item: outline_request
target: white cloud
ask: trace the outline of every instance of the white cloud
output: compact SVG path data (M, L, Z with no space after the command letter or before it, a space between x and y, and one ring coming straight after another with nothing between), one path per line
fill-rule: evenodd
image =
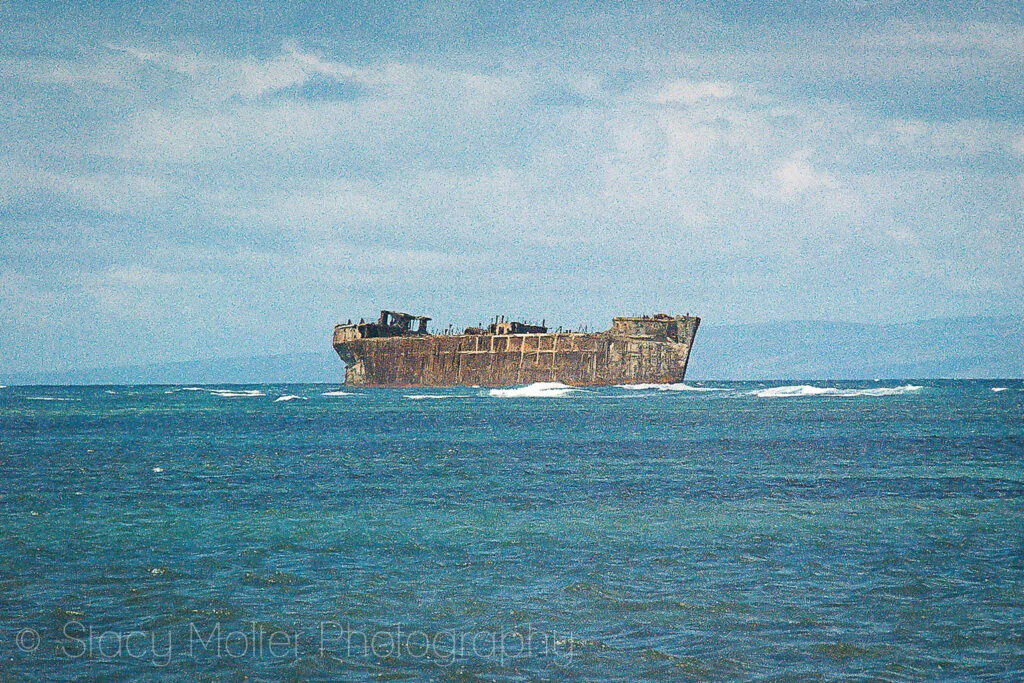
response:
M75 59L61 59L49 57L33 58L22 58L0 57L0 65L8 79L18 79L42 85L72 86L74 88L91 88L100 87L119 89L126 86L126 75L132 70L124 61L90 57Z
M129 46L121 46L108 43L105 47L110 51L123 53L141 64L150 63L193 77L199 76L208 64L192 55L153 50L141 49Z
M53 322L51 315L40 315L41 312L52 313L59 309L60 298L55 291L41 287L39 280L11 270L0 270L0 318L7 329L16 326L32 327L37 329L44 328Z
M144 108L124 123L119 133L101 140L92 151L103 156L161 164L266 164L296 155L357 153L373 164L395 164L410 156L447 155L469 146L468 136L486 134L489 126L509 114L509 106L524 96L521 79L457 70L443 70L423 65L388 62L359 70L294 51L268 60L202 60L203 77L193 84L194 93L217 90L194 107L184 103ZM348 101L307 101L300 98L259 98L255 96L305 82L312 73L326 73L371 86L364 95Z
M180 308L174 303L182 293L181 288L189 283L183 274L158 270L138 263L125 266L113 266L98 273L84 276L82 284L84 292L91 297L104 315L122 319L137 320L150 324L172 320Z
M944 55L955 57L955 61L948 66L963 63L978 65L982 59L1018 61L1024 50L1024 28L1003 24L980 22L948 22L926 23L896 22L880 30L869 32L853 42L856 46L874 50L902 51L912 50L937 56Z
M788 198L813 190L835 187L836 183L835 179L831 174L815 169L810 162L811 150L804 149L796 151L788 158L778 163L773 170L773 177L783 197Z
M306 239L318 239L342 236L351 228L384 224L396 217L397 208L392 200L364 181L352 181L344 179L329 179L302 186L274 189L259 193L222 190L214 196L209 208L211 213L218 214L238 224L270 226L283 232L302 233Z
M681 68L668 55L612 87L615 74L598 67L509 59L494 62L368 57L357 66L291 45L266 58L241 58L153 49L112 49L64 64L63 76L96 105L95 118L73 119L80 129L66 135L59 116L47 124L59 133L45 139L21 120L30 153L0 157L0 196L9 212L23 211L16 260L19 272L67 270L66 299L75 301L81 316L158 326L188 318L179 334L208 338L198 321L231 333L276 327L281 338L315 330L326 302L348 311L419 297L453 309L500 303L525 282L532 288L521 296L553 309L578 296L573 315L585 316L614 302L693 301L709 319L756 317L885 316L902 304L886 300L904 282L928 282L912 308L940 315L957 305L932 293L962 290L953 268L928 268L947 259L973 274L982 259L1010 261L1021 252L1021 236L993 226L1011 225L1020 214L1021 180L991 170L1024 154L1020 127L979 116L942 121L883 115L852 100L832 101L779 91L728 72L702 79L692 74L716 70L712 59ZM322 76L358 86L356 94L338 101L302 99L296 87ZM46 211L86 211L81 230L61 228ZM1020 266L1001 264L985 280L991 292L1011 281ZM984 255L963 247L973 220L985 235ZM817 284L812 274L824 267L845 283L840 293ZM52 62L25 64L23 71L53 84ZM25 100L42 102L53 94L38 83L26 87ZM31 250L32 230L60 236ZM85 140L72 154L60 143ZM789 53L776 45L768 61Z
M726 82L710 81L694 81L682 79L668 83L651 97L651 101L657 104L671 104L680 103L688 105L692 105L703 100L719 100L734 97L736 93L736 88L734 84Z
M166 179L151 175L143 175L129 172L76 174L39 169L7 159L0 167L0 202L10 202L42 192L54 195L81 209L115 214L126 213L138 213L153 209L168 198L173 188Z
M54 193L68 195L81 207L90 210L113 213L132 212L136 213L155 208L160 201L167 198L171 190L166 180L152 177L132 174L117 175L106 173L94 175L76 176L65 174L46 174L49 187Z
M203 101L224 101L236 96L249 99L304 83L315 75L325 75L341 81L372 85L373 77L362 70L343 64L324 60L314 55L304 53L293 47L288 47L279 55L271 59L260 60L252 58L235 59L206 56L196 53L179 53L108 44L109 51L129 56L137 66L150 65L188 77L192 94Z
M934 158L957 158L970 159L1014 148L1015 127L1004 123L972 119L949 122L921 120L894 119L886 122L874 132L871 143L884 145L890 153L895 149L909 154L924 155Z

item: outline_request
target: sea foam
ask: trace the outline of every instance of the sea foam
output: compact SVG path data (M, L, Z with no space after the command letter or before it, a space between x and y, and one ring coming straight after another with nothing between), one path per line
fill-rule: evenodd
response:
M870 396L874 397L902 395L918 391L923 387L908 384L903 386L868 389L843 389L832 387L817 387L809 385L793 385L776 387L755 391L754 395L763 398L805 397L821 396L838 397L861 397Z
M994 387L990 389L993 392L1004 392L1008 390L1008 387Z
M273 400L276 402L285 402L298 399L299 400L307 400L307 397L295 395L282 395Z
M506 389L492 389L488 392L490 396L502 398L539 398L560 397L565 396L577 389L558 382L538 382L526 386Z
M266 395L258 390L238 390L218 389L214 389L210 391L214 395L224 397L261 397Z
M623 384L614 386L624 389L640 391L645 390L672 391L676 392L681 391L708 392L726 391L722 388L700 387L694 386L683 383L642 383L640 384Z
M339 390L333 391L324 392L320 395L330 397L336 397L347 396L352 395L352 392L348 392Z

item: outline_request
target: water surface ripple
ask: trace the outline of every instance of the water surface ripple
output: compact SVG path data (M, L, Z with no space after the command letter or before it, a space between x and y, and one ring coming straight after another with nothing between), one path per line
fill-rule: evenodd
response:
M701 392L688 385L565 391L363 390L320 385L220 387L6 387L0 394L0 680L720 680L725 679L1020 680L1024 668L1024 383L990 382L792 383L714 383Z

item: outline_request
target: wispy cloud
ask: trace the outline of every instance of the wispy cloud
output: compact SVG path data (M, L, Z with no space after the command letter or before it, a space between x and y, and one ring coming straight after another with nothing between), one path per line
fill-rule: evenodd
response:
M141 360L239 351L239 339L259 351L312 346L337 317L359 316L384 303L425 310L443 321L474 322L496 310L594 325L619 310L687 309L717 321L832 317L882 320L949 314L1018 311L1024 290L1023 175L1024 120L1005 96L1020 83L1021 27L1007 21L874 17L875 9L854 10L850 22L756 22L749 16L662 15L658 23L637 13L534 17L518 38L497 18L440 15L450 30L461 21L495 22L495 36L467 36L456 49L433 49L431 20L422 20L416 36L393 29L386 40L338 41L282 29L274 46L237 48L233 29L196 30L184 40L66 31L59 42L45 36L34 50L2 50L5 142L0 149L0 261L6 322L1 338L19 367L52 365L60 345L86 335L100 365L107 346L137 347Z

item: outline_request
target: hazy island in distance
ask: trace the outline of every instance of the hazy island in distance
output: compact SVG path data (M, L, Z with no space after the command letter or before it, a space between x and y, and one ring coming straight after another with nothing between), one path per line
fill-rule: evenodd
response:
M1024 376L1024 322L1009 316L939 319L886 325L812 321L727 325L705 322L694 346L687 381L780 379L971 378L1004 378ZM108 384L341 383L345 369L328 342L323 348L287 354L203 359L109 368L89 368L49 372L0 373L0 384Z

